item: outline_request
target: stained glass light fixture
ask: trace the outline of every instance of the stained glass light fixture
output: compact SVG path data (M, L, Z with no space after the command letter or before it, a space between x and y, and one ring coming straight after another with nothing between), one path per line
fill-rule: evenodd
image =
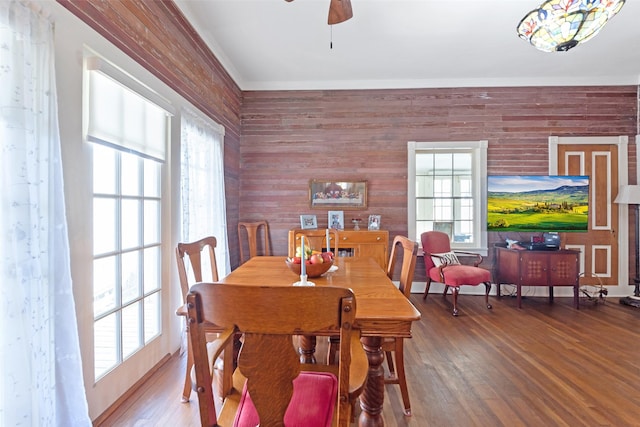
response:
M520 22L517 27L518 36L527 41L540 50L547 52L560 51L566 51L578 45L587 41L596 35L612 17L616 15L624 5L625 0L547 0L538 7L527 14Z

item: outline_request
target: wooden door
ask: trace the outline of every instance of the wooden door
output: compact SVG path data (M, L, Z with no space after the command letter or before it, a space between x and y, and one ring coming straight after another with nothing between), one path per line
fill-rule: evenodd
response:
M551 137L550 142L550 173L560 175L586 175L590 177L589 218L589 228L587 233L561 233L561 242L565 249L575 249L580 251L580 272L583 276L579 282L583 285L618 285L620 277L619 258L619 206L613 202L617 194L620 183L621 171L626 182L626 137L607 137L563 138ZM623 243L626 244L626 237L623 236Z

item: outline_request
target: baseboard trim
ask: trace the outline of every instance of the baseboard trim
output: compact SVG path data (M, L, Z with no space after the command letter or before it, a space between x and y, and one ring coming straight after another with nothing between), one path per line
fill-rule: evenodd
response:
M540 297L548 297L548 287L544 286L526 286L522 285L522 292L523 296ZM608 293L607 298L622 298L633 292L633 286L624 286L607 286ZM481 284L477 286L462 286L460 290L460 295L484 295L485 289ZM564 286L554 286L554 297L564 297L573 298L573 291L572 287ZM416 282L412 284L411 294L423 294L426 288L426 282ZM438 283L432 283L429 294L442 294L445 285ZM508 295L511 290L515 296L515 285L502 285L502 296ZM493 282L490 293L491 296L497 296L497 285Z

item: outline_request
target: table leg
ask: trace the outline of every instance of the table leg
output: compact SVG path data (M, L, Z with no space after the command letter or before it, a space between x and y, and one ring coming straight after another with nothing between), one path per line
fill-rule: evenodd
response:
M554 299L554 295L553 286L549 286L549 299L550 303L553 303Z
M517 304L518 308L522 308L521 299L521 284L518 283L516 286L517 300Z
M316 336L305 336L300 337L299 345L300 363L308 363L315 364L316 362L315 354L316 346Z
M384 371L382 365L384 358L384 354L382 350L382 337L363 337L361 340L369 362L369 367L367 381L363 392L360 397L360 404L362 411L359 417L359 421L358 425L361 427L378 427L384 425L382 414L384 395Z

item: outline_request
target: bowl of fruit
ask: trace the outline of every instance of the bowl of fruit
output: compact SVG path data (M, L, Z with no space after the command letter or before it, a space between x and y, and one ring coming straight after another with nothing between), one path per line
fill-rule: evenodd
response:
M312 278L319 277L330 269L333 264L333 252L304 251L306 252L304 259L307 278ZM296 256L287 258L285 262L291 271L297 275L301 275L301 269L303 258L297 250Z

